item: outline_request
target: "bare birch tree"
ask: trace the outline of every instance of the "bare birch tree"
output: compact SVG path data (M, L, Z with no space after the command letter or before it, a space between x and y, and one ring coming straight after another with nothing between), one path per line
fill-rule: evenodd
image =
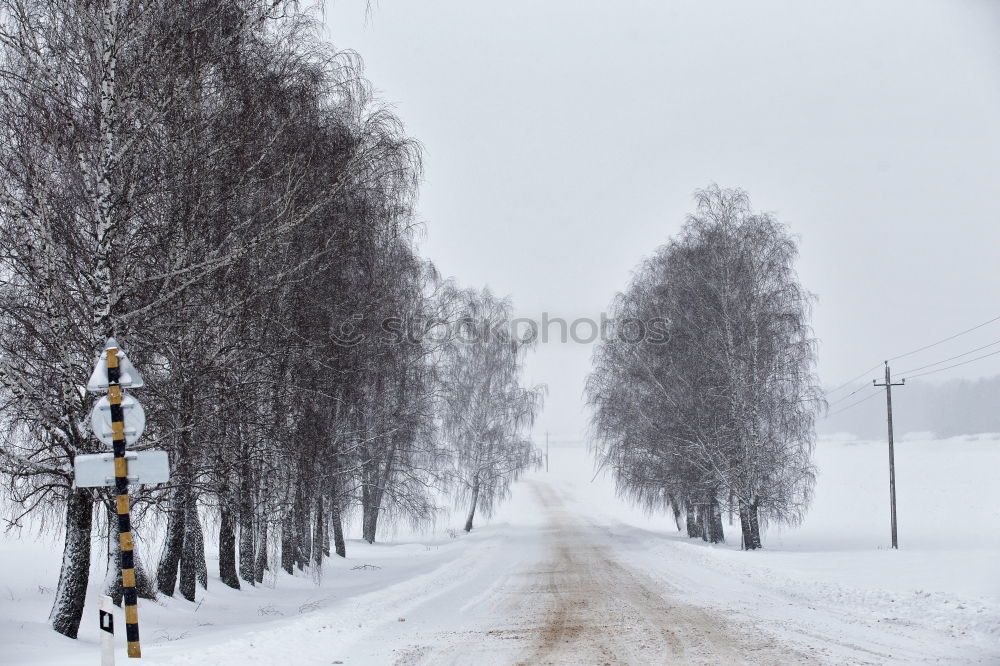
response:
M811 296L801 288L793 267L797 252L794 240L772 215L753 212L745 192L712 187L696 192L697 211L689 217L681 235L658 250L638 271L630 287L612 305L616 323L610 340L598 349L588 385L599 460L614 471L620 491L652 508L672 504L676 515L685 507L689 535L716 542L723 539L721 513L727 508L740 514L744 548L761 547L760 520L795 522L807 507L814 476L810 459L814 438L814 416L823 403L814 372L815 345L808 322ZM655 319L667 322L667 336L661 341L628 338L630 323L647 324Z
M543 388L521 386L520 375L528 343L516 338L510 327L512 308L510 302L496 298L489 291L459 290L453 289L443 297L450 301L456 317L450 324L450 339L443 351L440 381L442 435L454 452L454 476L457 488L456 500L469 506L464 531L471 531L477 510L488 517L497 504L508 497L511 485L525 471L540 463L539 453L527 433L541 407Z

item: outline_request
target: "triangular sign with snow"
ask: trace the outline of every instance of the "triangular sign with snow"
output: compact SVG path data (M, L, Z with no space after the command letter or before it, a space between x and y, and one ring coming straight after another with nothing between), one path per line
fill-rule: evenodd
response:
M140 373L133 365L124 351L119 348L115 338L109 338L96 364L86 387L89 392L102 392L108 390L107 369L107 350L111 348L118 348L118 361L120 372L119 382L122 388L140 388L144 386L144 381Z

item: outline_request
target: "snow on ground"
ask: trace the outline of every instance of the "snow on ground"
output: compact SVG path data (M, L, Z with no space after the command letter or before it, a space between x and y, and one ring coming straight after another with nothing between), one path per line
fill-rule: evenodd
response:
M847 658L875 663L912 663L928 659L960 663L1000 663L1000 487L996 470L1000 468L1000 440L992 435L939 440L906 437L896 445L899 551L891 551L889 545L888 458L886 442L860 442L845 438L821 440L815 456L819 474L814 503L802 526L767 530L764 552L738 552L738 523L727 530L734 543L716 547L679 536L660 516L641 519L621 503L612 501L612 489L576 481L566 482L567 494L577 500L577 511L610 529L620 558L678 589L682 597L731 611L735 615L759 618L761 627L790 641L811 644L834 661Z
M260 588L228 589L213 575L195 605L178 598L139 602L144 661L153 664L344 664L424 663L416 646L443 634L460 649L462 641L476 641L498 616L490 602L509 589L509 581L549 558L542 536L546 519L535 491L540 484L552 487L565 507L588 527L587 534L621 564L662 584L665 594L750 624L820 661L831 663L1000 663L1000 437L982 436L941 440L905 437L896 445L900 551L888 549L889 534L886 444L837 438L820 441L816 454L819 476L814 503L802 526L767 530L763 552L740 553L738 525L726 526L730 543L713 546L678 535L668 515L646 516L616 498L609 479L594 474L590 459L582 448L552 448L550 473L534 472L529 483L519 483L509 504L470 535L450 536L449 529L461 525L461 511L441 519L429 534L413 534L401 529L387 545L349 541L347 560L329 560L321 578L280 574ZM61 542L3 535L0 544L0 664L94 664L99 658L96 599L104 568L96 562L81 638L75 642L48 630L47 617L58 572ZM500 653L493 653L493 663L511 663ZM210 574L218 568L210 553Z

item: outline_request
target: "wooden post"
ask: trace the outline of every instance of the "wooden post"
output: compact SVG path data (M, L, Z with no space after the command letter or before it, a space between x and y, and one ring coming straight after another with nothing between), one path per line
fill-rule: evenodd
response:
M905 384L905 378L901 383L892 384L888 361L885 361L885 377L884 384L879 384L873 379L873 386L885 386L887 399L887 416L890 486L891 533L891 545L892 549L898 549L895 480L894 457L894 443L891 390L892 386L901 386Z
M549 434L550 433L546 432L546 445L545 460L545 464L546 472L549 473Z

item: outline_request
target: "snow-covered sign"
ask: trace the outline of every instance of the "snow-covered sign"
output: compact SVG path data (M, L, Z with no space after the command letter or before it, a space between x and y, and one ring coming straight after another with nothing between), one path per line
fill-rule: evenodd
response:
M144 431L145 423L145 417L144 410L140 403L132 396L125 394L122 398L121 406L123 411L125 424L124 433L127 444L132 445L140 438ZM111 406L108 396L103 396L95 405L90 415L90 424L93 432L105 445L112 445L113 441L111 410Z
M119 372L119 385L123 388L134 389L144 387L144 381L141 375L128 358L127 354L119 348L115 338L108 338L105 350L101 353L86 387L89 392L100 392L107 391L109 384L108 380L107 351L111 347L117 349L117 353Z
M128 479L130 483L150 484L163 483L169 480L169 460L167 451L152 450L154 451L128 452L124 456L127 463ZM75 486L80 487L98 487L115 485L114 453L108 452L99 454L77 455L74 462Z

